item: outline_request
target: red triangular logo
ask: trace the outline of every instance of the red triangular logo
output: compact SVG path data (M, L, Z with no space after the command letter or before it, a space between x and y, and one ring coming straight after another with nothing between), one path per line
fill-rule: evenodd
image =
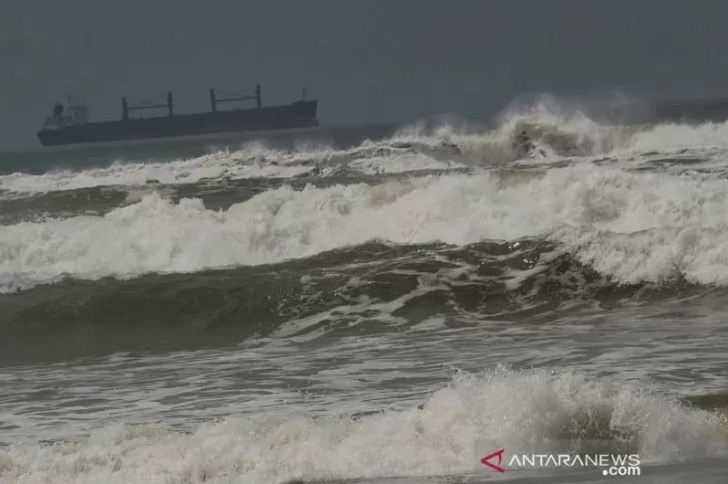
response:
M501 473L505 472L505 468L499 465L502 461L504 450L502 447L489 454L485 456L479 461L484 465L496 471ZM497 464L489 462L496 457L498 458Z

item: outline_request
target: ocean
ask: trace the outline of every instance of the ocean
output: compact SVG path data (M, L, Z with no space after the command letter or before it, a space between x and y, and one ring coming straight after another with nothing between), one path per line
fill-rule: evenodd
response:
M591 482L725 483L728 466L728 123L623 125L596 121L576 111L538 105L501 115L493 123L413 123L394 126L360 126L71 147L0 154L0 483L348 483ZM640 465L574 464L575 456L635 457ZM528 463L523 456L557 456L557 462ZM640 472L612 478L613 472Z

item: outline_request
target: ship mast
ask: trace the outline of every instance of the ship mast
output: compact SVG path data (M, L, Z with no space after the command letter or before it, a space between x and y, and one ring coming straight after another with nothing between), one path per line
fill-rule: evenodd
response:
M258 109L262 109L262 92L261 85L257 83L254 94L248 95L243 95L227 97L222 98L217 96L215 89L213 88L209 89L209 93L211 108L211 112L217 112L218 104L222 103L241 102L250 101L254 100Z
M129 112L132 111L146 110L167 108L169 118L174 117L174 108L173 95L170 90L167 94L166 104L142 104L130 106L125 95L121 98L122 108L122 120L127 121L129 118Z

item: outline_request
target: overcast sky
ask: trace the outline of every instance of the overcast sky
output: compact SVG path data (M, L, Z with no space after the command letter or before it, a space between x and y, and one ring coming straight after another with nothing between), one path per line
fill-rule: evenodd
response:
M304 84L320 102L320 120L326 124L412 120L427 114L460 113L470 116L491 113L522 93L589 94L621 90L631 94L671 96L728 95L728 1L649 1L521 0L437 1L374 1L118 0L3 0L0 18L0 147L34 144L34 135L54 102L70 95L83 95L95 120L119 118L119 95L126 94L143 100L173 89L179 112L206 109L208 87L232 90L262 84L264 103L288 102L298 97Z

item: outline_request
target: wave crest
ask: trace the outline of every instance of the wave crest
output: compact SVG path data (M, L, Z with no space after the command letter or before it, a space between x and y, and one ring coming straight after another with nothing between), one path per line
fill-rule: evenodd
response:
M500 368L478 376L465 374L457 376L449 386L435 392L421 406L355 417L337 416L313 418L303 414L238 417L201 425L190 433L171 432L155 425L113 426L94 431L86 440L50 445L15 445L0 453L0 476L11 479L22 477L45 482L143 482L157 477L181 481L229 482L233 481L282 483L296 478L305 480L447 475L482 472L478 459L494 448L505 448L507 453L530 452L638 452L642 461L654 463L728 456L728 439L716 414L687 407L677 402L634 386L589 379L576 373L518 372Z

